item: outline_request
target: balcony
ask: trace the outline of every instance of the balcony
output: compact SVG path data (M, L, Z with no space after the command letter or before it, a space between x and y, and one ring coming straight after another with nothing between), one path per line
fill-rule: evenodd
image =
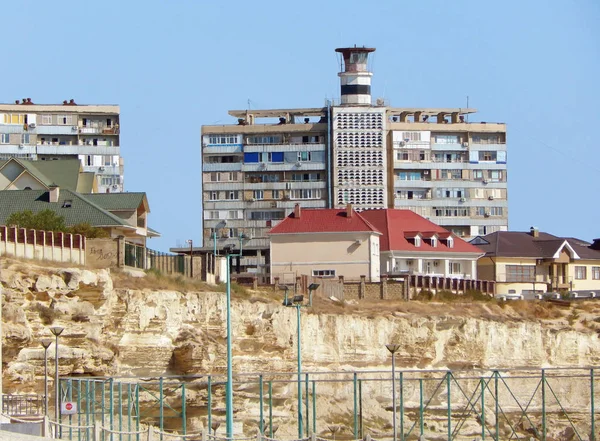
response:
M242 168L243 171L248 172L256 172L279 171L300 171L323 170L326 168L325 162L314 162L304 161L306 162L274 163L245 163Z
M321 151L325 151L325 144L321 143L304 143L292 144L289 143L285 144L246 144L244 148L244 152L274 152L272 151L281 152L298 152Z
M37 125L34 132L31 133L36 133L39 135L78 135L78 129L76 126L62 125Z
M438 151L459 151L466 150L468 146L461 144L463 143L432 143L431 148L431 150Z
M474 142L470 143L469 149L473 151L505 151L506 149L506 144L504 143L494 143L490 144L482 143L472 143Z
M116 146L99 146L77 145L53 145L46 144L42 145L37 145L36 148L38 154L70 155L83 155L87 154L94 155L120 155L120 147Z
M113 135L118 135L120 131L118 127L91 127L86 126L77 128L80 134L92 134Z
M291 199L289 200L281 200L277 201L277 208L289 209L293 209L296 204L300 204L304 208L326 208L326 201L322 199Z
M203 147L203 154L219 154L238 153L242 153L243 149L242 148L242 144L238 144L234 145L210 145Z
M236 163L203 163L203 172L221 171L225 172L232 171L241 171L243 165L240 161Z
M83 166L83 171L86 172L92 172L105 175L120 175L120 166L116 165L118 166Z

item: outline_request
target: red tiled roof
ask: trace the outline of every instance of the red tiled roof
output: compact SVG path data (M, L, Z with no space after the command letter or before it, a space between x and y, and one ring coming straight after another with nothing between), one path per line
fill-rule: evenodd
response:
M346 209L309 209L301 208L300 218L295 218L294 213L292 213L276 226L269 231L269 234L317 233L338 232L372 232L380 234L380 232L374 227L357 212L353 211L351 217L347 217Z
M386 209L382 210L368 210L360 212L362 216L383 234L380 240L380 251L408 251L423 252L427 251L483 254L482 250L454 235L442 227L426 219L410 210ZM416 231L426 238L425 234L437 234L442 240L437 241L437 246L433 247L425 241L421 241L421 245L417 247L406 238L413 238ZM446 241L449 236L453 238L453 247L449 248Z

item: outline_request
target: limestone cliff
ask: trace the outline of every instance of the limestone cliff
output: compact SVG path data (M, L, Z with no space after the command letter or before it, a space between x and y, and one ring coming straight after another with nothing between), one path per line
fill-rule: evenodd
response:
M114 286L113 277L107 270L88 270L76 268L49 268L30 263L3 260L0 277L3 288L3 335L4 393L40 393L43 389L43 352L38 339L50 335L49 324L64 326L59 363L61 376L140 376L183 375L225 372L225 295L221 292L182 292L164 289L134 288L148 284L137 278ZM492 303L480 304L392 303L384 302L343 305L328 299L316 299L314 308L302 310L303 371L389 370L390 360L385 344L393 341L402 344L396 361L398 369L434 369L592 366L600 364L600 345L595 320L599 309L592 305L576 309L517 303L505 306ZM232 312L234 372L296 372L296 310L281 306L281 292L249 293L234 296ZM320 409L330 409L332 415L320 414L322 421L333 421L333 412L345 413L348 406L329 407L324 404ZM254 412L256 404L246 401L241 414Z

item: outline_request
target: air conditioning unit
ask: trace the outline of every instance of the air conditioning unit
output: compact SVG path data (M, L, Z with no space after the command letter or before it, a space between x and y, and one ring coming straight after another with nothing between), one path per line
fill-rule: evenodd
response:
M27 126L32 129L36 128L36 124L34 123L32 123Z
M275 201L271 202L271 206L272 208L276 208L277 207L277 203L278 202Z
M466 202L466 198L462 197L459 199L459 202Z
M105 169L105 167L99 167L99 171L104 171Z
M490 212L485 212L484 215L484 217L490 217Z
M266 163L260 163L259 166L259 168L263 169L266 168Z
M483 181L482 179L482 183L484 184L488 184L488 181L484 179Z
M425 175L429 175L430 173L430 171L428 170L424 170L423 173Z
M112 185L113 190L114 189L118 189L118 185L114 184L116 185Z
M77 127L73 126L72 128L71 126L71 131L74 132L75 132L79 129Z
M488 196L488 200L494 200L494 196L493 195L489 195L491 196Z
M406 144L406 142L404 141L400 141L399 145L401 146L405 146Z
M19 149L23 149L24 148L24 144L23 146L22 144L18 146Z
M469 142L467 141L466 141L462 143L462 146L466 148L467 147L469 146Z
M254 202L257 200L253 197L249 199L250 202Z
M302 163L299 161L295 163L296 168L297 167L301 167Z

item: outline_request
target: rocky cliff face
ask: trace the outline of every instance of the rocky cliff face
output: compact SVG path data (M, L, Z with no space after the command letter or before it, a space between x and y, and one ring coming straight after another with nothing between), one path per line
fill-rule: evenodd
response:
M51 269L27 263L3 261L0 277L3 287L3 345L4 393L40 393L43 389L43 352L38 339L50 336L49 325L54 324L66 328L60 340L60 376L143 376L223 374L226 368L225 295L220 292L181 292L170 290L115 288L110 274L107 270ZM592 306L579 311L536 309L528 305L460 305L381 302L367 305L339 305L327 299L317 299L313 309L302 310L303 370L310 372L368 370L389 370L390 356L384 345L390 342L401 343L396 366L400 369L439 369L591 366L600 364L600 345L594 321L598 311ZM232 306L234 373L296 372L296 310L281 306L278 293L252 293L234 298ZM347 414L352 403L335 405L319 401L319 419L332 423L335 414ZM384 402L390 392L380 387L379 391L385 398L372 396L372 405L381 408L377 417L390 418ZM244 396L239 416L256 414L257 403ZM290 396L288 407L293 406L294 386L292 382L289 387L277 390ZM331 396L336 396L335 387L329 387ZM198 392L199 403L206 397ZM128 285L137 286L134 279Z

